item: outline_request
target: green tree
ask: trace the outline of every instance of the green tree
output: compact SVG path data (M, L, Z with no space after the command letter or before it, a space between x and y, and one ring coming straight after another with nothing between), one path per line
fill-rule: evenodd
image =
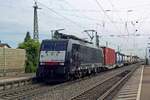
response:
M26 51L26 56L27 60L26 61L25 72L30 73L35 72L37 68L38 64L39 50L40 45L39 41L31 39L30 34L28 31L24 40L24 42L19 44L18 48L23 49L27 50Z
M31 37L29 32L27 32L25 37L24 42L26 42L31 39Z

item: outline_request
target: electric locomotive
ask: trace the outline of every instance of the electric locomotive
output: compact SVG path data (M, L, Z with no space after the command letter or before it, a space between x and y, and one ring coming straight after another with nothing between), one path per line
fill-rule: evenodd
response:
M43 40L41 44L39 62L39 67L38 67L36 75L38 79L42 80L57 81L69 80L71 78L79 78L88 74L100 72L100 71L103 67L103 52L101 48L97 48L93 46L94 45L84 40L78 39L79 38L75 38L73 39L59 39Z

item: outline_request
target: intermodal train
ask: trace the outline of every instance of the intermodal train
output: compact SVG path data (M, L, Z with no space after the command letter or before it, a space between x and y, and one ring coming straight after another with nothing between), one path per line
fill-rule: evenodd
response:
M122 67L122 66L130 64L135 63L138 61L138 57L136 56L131 56L123 54L119 52L115 52L115 50L111 48L105 47L94 47L93 44L90 43L76 38L75 39L69 38L65 38L67 39L51 39L43 40L41 44L39 61L39 65L36 73L37 79L44 80L55 81L68 80L72 78L79 78L83 77L87 75L98 73L104 70L110 69L118 67Z

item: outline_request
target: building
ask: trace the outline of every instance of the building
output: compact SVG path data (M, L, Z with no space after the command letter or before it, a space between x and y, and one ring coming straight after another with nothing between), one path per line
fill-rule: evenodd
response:
M0 43L0 48L12 48L6 43Z

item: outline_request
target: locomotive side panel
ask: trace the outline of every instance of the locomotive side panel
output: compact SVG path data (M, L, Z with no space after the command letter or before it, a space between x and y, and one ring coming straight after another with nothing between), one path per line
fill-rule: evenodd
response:
M72 55L71 60L72 58L71 62L72 61L71 67L74 74L77 70L78 71L85 73L86 72L87 74L89 70L89 74L92 70L93 71L95 72L103 66L103 55L102 50L97 48L93 48L85 46L78 44L72 44Z

